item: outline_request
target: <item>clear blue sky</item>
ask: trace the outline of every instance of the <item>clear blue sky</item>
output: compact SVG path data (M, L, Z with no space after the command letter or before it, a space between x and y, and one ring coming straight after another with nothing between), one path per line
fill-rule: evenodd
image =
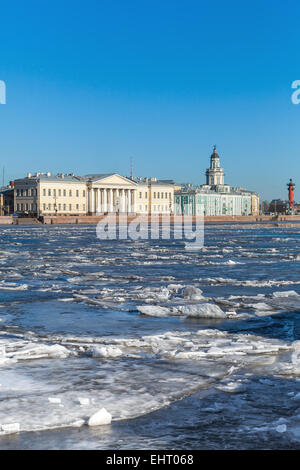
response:
M130 156L134 157L134 175L154 176L196 183L205 183L204 173L214 144L216 144L226 173L226 182L235 186L240 185L259 192L263 198L286 197L286 184L291 176L296 180L296 199L300 201L300 106L291 103L291 83L300 77L300 6L298 1L242 1L160 0L65 0L46 2L15 0L1 3L0 53L0 79L7 83L7 105L0 105L0 166L5 165L6 180L21 177L29 171L74 172L78 174L114 172L129 174Z

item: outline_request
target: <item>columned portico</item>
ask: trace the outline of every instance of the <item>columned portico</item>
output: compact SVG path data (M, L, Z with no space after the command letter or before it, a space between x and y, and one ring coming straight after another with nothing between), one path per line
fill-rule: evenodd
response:
M136 213L136 200L137 184L129 179L116 174L110 175L88 175L88 213L92 214L121 213Z

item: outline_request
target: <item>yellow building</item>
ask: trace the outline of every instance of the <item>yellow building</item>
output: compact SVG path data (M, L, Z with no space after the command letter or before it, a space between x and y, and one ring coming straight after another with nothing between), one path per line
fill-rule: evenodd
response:
M15 212L22 214L30 214L35 216L48 215L85 215L87 210L87 191L86 180L73 174L64 175L66 174L51 175L51 173L38 173L32 176L29 172L26 178L15 180L15 203L14 201Z
M254 193L252 193L251 196L251 211L252 215L256 216L259 215L260 211L259 196L258 194Z
M54 215L100 215L109 213L144 214L170 214L174 212L174 182L166 180L158 180L154 178L129 178L116 174L92 174L81 177L73 174L63 174L51 175L51 173L38 173L32 176L29 172L26 178L14 180L14 210L19 214L29 214L33 216Z
M153 177L151 178L143 178L135 179L137 182L137 201L136 212L142 214L172 214L174 211L174 182L167 180L158 180Z

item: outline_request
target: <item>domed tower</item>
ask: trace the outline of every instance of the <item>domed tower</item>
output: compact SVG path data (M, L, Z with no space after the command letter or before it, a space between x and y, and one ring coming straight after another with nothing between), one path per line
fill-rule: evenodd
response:
M211 186L224 185L224 169L220 167L220 158L216 150L216 146L215 144L211 157L210 162L210 166L211 167L206 170L206 184Z

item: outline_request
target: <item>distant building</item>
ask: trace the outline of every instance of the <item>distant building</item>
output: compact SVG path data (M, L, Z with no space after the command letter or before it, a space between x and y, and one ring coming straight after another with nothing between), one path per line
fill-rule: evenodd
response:
M198 215L202 213L207 216L246 215L259 215L259 196L255 193L242 188L234 188L224 182L224 170L220 165L220 159L215 146L210 159L210 166L206 171L206 184L196 187L187 186L178 191L175 191L175 214Z
M63 174L51 175L51 173L38 173L32 176L29 172L27 177L15 180L14 197L14 209L18 214L35 216L50 215L101 215L109 213L144 214L169 214L174 212L174 182L169 180L158 180L154 178L129 178L116 174L90 174L83 176L77 176L73 174Z
M286 214L288 211L289 207L289 203L287 200L279 199L275 199L271 201L269 205L269 212L274 213L279 213Z
M132 178L137 184L137 203L136 212L142 214L155 214L159 215L170 214L174 213L174 182L171 180L158 180L154 177L149 178Z
M0 216L4 216L12 214L14 210L14 191L12 183L10 183L10 185L6 187L0 188Z

